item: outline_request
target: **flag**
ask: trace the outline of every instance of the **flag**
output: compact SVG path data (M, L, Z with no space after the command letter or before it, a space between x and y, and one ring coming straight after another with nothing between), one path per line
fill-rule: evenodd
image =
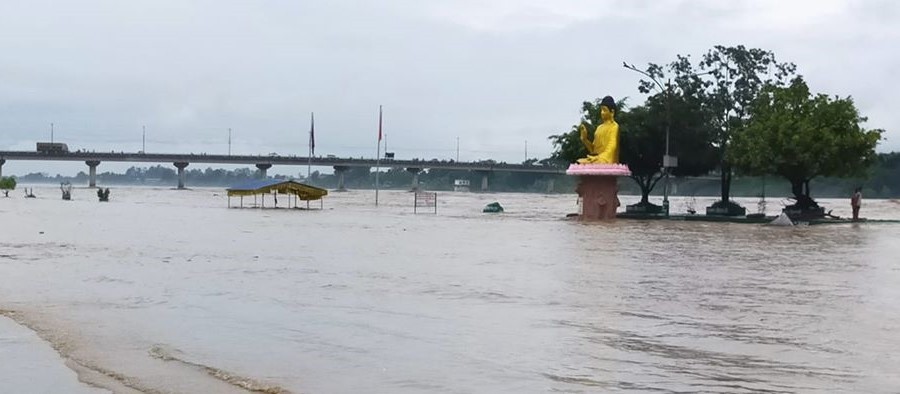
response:
M383 107L379 106L379 116L378 135L378 141L380 142L382 139L382 108Z
M309 142L310 156L314 156L315 143L314 134L314 115L315 114L311 113L311 121L310 138Z

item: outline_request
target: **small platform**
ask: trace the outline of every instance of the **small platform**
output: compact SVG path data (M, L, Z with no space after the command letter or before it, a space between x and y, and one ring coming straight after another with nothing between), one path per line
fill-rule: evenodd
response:
M585 176L630 176L631 172L628 166L624 164L571 164L566 171L566 175Z

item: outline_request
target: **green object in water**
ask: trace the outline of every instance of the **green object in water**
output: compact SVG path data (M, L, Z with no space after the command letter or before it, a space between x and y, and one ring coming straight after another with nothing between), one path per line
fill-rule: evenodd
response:
M503 207L498 203L500 202L494 202L485 206L483 210L484 213L500 213L504 211Z

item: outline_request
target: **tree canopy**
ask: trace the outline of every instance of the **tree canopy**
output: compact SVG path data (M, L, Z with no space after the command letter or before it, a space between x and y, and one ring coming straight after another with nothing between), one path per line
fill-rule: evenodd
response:
M13 177L0 177L0 190L4 190L6 195L8 196L8 191L10 190L14 190L15 188L17 183L15 178Z
M874 129L866 130L860 125L867 120L860 115L851 98L830 97L823 94L812 94L805 81L798 76L786 87L767 85L749 107L750 120L744 129L735 134L729 158L741 172L752 175L761 174L776 174L789 179L798 208L807 209L817 207L810 196L809 181L818 176L841 177L859 176L877 160L875 148L884 130Z
M572 126L570 131L548 137L554 147L554 151L551 155L551 159L561 163L573 163L580 158L586 157L588 153L579 136L579 125L584 124L592 131L602 122L600 116L600 100L599 98L592 102L588 101L582 102L582 117L579 123ZM626 100L624 99L617 102L618 109L616 113L617 122L620 122L621 117L627 113Z
M641 204L647 204L649 194L660 179L664 176L662 159L666 152L666 99L671 111L671 123L669 127L670 152L679 152L679 165L670 170L674 176L695 176L705 174L715 166L714 150L709 141L710 130L702 111L679 94L673 93L669 99L664 93L651 96L644 105L634 108L623 118L621 128L620 158L622 162L628 165L632 172L631 178L638 183L642 191Z
M709 50L695 66L689 56L677 55L676 59L664 67L650 62L645 71L637 70L648 76L650 80L641 79L638 90L647 94L655 87L663 84L659 81L667 80L665 90L678 90L683 97L698 107L705 115L709 129L713 131L709 141L717 150L717 163L721 178L721 199L715 206L729 206L732 172L727 153L733 134L742 129L749 118L748 107L765 84L783 84L787 77L794 74L796 67L793 63L782 63L775 60L774 52L742 46L723 46L719 45ZM681 152L674 151L676 156L685 157Z

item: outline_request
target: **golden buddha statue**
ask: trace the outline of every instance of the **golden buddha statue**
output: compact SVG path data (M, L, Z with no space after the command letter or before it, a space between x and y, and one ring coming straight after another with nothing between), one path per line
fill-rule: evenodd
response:
M578 164L611 164L618 163L619 157L619 127L615 120L616 104L612 97L606 96L601 101L601 115L602 123L595 129L592 142L588 137L588 133L584 122L579 127L581 140L588 152L588 156L577 160Z

